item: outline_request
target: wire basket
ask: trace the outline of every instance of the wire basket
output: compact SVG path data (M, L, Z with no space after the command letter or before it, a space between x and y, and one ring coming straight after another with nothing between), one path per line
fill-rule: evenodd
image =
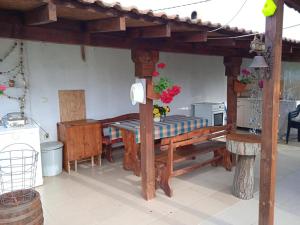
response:
M1 192L0 199L0 204L4 206L13 206L20 205L32 200L35 196L34 186L35 186L36 171L38 156L38 152L33 149L30 145L20 143L6 146L5 148L0 151L0 188Z

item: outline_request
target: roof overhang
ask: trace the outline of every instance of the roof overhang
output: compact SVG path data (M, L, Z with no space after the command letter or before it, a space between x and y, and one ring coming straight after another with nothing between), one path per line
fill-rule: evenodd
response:
M180 18L177 16L168 16L163 13L154 13L150 10L142 11L132 7L125 8L118 4L108 4L98 0L9 0L0 0L0 37L69 44L133 49L137 47L148 48L155 50L171 52L226 56L253 57L249 52L249 46L250 42L253 38L253 31L225 26L215 31L210 32L222 26L221 24L214 24L210 22L204 22L200 20L193 21L188 18ZM283 39L283 59L291 61L300 61L300 43L294 40ZM240 38L229 38L233 36L240 36Z
M292 8L293 8L300 13L300 0L284 0L286 5Z

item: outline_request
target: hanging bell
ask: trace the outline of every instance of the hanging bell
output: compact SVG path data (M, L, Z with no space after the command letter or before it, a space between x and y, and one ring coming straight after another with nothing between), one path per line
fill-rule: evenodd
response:
M253 68L267 68L269 67L264 57L260 55L256 56L255 56L250 66L248 67Z

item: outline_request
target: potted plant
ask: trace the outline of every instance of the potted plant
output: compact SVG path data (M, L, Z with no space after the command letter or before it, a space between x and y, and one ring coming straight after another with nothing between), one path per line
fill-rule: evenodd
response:
M169 78L164 77L160 77L158 81L154 81L154 84L152 84L153 88L151 91L153 91L155 96L160 97L156 99L156 100L160 99L164 104L168 104L172 102L174 97L180 93L181 91L181 87L177 85L173 85ZM166 65L165 63L159 63L157 66L157 70L152 73L153 76L157 77L161 74L157 71L163 69L167 66Z
M242 69L241 73L237 78L234 83L234 90L237 94L238 93L245 91L246 88L248 84L252 83L253 79L254 79L251 73L248 69Z
M173 83L168 78L164 77L160 77L160 78L149 86L148 87L147 96L155 100L159 100L164 104L169 104L173 101L174 97L180 93L181 91L181 87L177 85L173 85ZM161 117L165 117L168 112L170 112L170 110L169 106L160 106L156 104L154 107L153 112L154 120L159 122ZM157 70L156 70L151 74L155 77L157 77L160 75L159 71L164 69L167 65L164 63L161 63L157 64Z
M154 121L157 122L161 121L161 118L164 118L170 111L170 107L168 106L160 106L156 104L155 104L153 109L153 113Z

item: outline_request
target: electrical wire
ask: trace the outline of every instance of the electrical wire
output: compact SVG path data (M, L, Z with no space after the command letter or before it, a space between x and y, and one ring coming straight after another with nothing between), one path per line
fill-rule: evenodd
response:
M200 4L201 3L205 3L213 0L203 0L201 1L191 3L187 3L187 4L180 5L169 7L163 8L152 10L153 11L159 11L173 9L177 8L184 7L192 5Z
M282 28L285 29L293 28L299 26L300 26L300 24L297 24L289 26Z
M211 40L215 40L228 39L235 39L245 37L254 36L260 34L264 34L262 33L256 32L254 33L248 34L236 36L224 37L212 37L207 39ZM296 24L294 25L288 26L283 28L283 30L292 28L300 26L300 24Z
M224 28L225 27L230 23L237 17L244 7L248 0L245 0L242 5L232 18L226 23L220 27L212 30L206 32L214 32Z

